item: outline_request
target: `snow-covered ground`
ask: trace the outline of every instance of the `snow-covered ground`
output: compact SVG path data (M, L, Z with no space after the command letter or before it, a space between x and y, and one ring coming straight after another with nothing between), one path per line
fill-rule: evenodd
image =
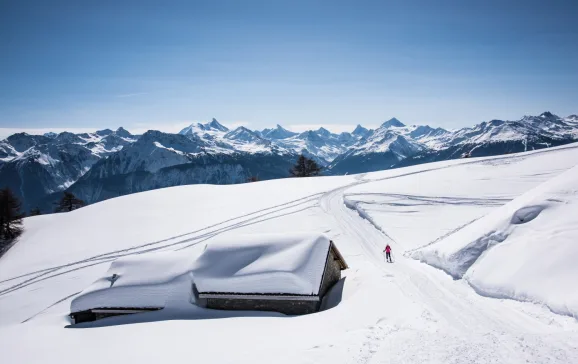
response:
M572 145L516 155L449 161L353 176L278 180L227 186L194 185L170 188L115 198L69 213L28 218L22 240L0 259L0 352L5 363L117 363L202 362L219 363L578 363L578 324L573 317L552 313L546 306L517 300L489 298L478 294L466 280L455 280L443 271L408 257L420 247L442 243L508 206L501 206L578 165L578 145ZM162 311L106 319L80 328L67 328L71 299L105 273L116 258L148 252L188 251L193 262L202 252L203 247L216 239L233 239L241 235L260 233L292 233L297 232L325 233L335 242L349 265L338 305L317 314L294 317L271 313L213 311L202 309ZM490 249L479 267L485 279L467 278L478 287L489 281L492 287L520 284L504 259L527 248L517 240L501 251ZM539 289L542 294L575 290L572 280L556 280L562 268L566 277L578 277L572 265L555 265L557 257L576 253L575 244L566 243L544 266L523 266L526 274L540 273ZM395 263L386 264L381 253L386 242L392 244ZM565 202L576 198L577 191L567 187ZM578 240L575 230L567 232L566 239ZM545 210L535 221L551 219ZM494 279L500 270L505 272L501 282ZM569 226L573 220L569 214L564 221Z

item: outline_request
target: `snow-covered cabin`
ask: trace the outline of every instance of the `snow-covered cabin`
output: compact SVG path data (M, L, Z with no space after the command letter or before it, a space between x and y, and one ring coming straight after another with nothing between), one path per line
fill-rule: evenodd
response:
M324 296L341 277L341 270L346 269L347 265L333 242L322 234L285 234L281 235L249 235L211 242L196 260L188 250L151 253L123 257L113 261L105 274L71 301L71 315L74 323L93 321L106 317L175 308L187 310L192 305L215 309L240 310L266 310L295 315L319 311Z
M194 270L195 295L199 305L212 309L235 310L252 310L275 311L291 315L307 314L319 311L324 296L341 277L341 270L349 268L336 246L327 236L320 234L290 234L288 235L268 235L244 238L240 241L225 241L209 244L197 261Z

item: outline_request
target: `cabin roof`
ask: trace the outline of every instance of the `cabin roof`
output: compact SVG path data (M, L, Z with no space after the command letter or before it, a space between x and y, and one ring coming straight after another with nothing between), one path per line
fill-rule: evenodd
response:
M263 294L318 295L329 250L333 244L325 234L283 234L248 236L230 241L222 241L211 243L197 261L193 270L195 284L200 293ZM339 256L343 267L347 266L338 250L334 247L335 256Z

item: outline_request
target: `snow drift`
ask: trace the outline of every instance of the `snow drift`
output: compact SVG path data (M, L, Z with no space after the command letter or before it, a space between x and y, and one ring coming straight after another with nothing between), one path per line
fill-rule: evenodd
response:
M578 165L560 175L546 182L435 244L423 248L412 253L412 257L444 270L455 278L465 278L480 294L501 298L509 298L546 304L553 312L578 317L578 292L575 288L578 267L576 263L578 256Z

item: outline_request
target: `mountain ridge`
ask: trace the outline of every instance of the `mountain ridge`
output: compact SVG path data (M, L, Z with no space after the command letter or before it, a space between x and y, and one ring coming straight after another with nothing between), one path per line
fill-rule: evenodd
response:
M543 148L578 141L578 116L560 117L548 111L536 116L525 116L515 121L493 120L454 130L424 125L406 125L396 118L389 119L376 129L367 129L360 124L351 132L333 133L324 127L299 133L288 130L278 124L272 129L254 130L241 126L231 130L214 118L208 123L193 123L175 134L152 130L140 135L134 135L122 127L77 134L66 132L35 135L16 133L0 141L0 179L22 199L24 208L28 210L41 204L48 210L47 198L66 190L75 191L90 203L113 197L115 188L123 194L180 184L197 183L241 183L252 177L266 179L287 177L289 168L299 154L312 158L325 168L324 174L331 175L367 172L447 159L503 154Z

